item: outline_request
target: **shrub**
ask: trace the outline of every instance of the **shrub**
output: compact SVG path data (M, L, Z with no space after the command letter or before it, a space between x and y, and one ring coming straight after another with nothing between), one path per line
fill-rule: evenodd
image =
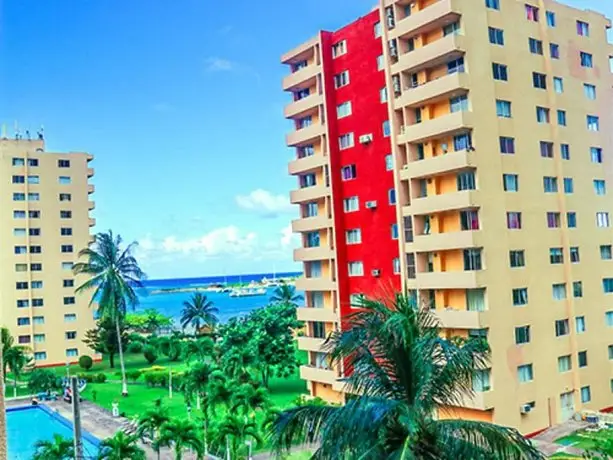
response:
M88 371L92 368L93 364L93 360L90 356L86 355L83 355L79 357L78 363L81 368L87 371Z
M154 387L158 386L160 387L164 387L168 386L168 375L166 372L156 371L152 371L144 373L145 384L146 382L147 386Z
M144 346L142 342L135 341L130 343L127 348L127 352L137 354L143 352Z
M152 364L158 359L157 352L154 347L148 346L144 348L143 353L143 354L145 358L149 364Z
M34 369L30 375L30 378L28 382L28 388L33 392L40 392L50 390L55 390L61 388L62 385L61 378L57 377L53 371L46 369Z
M143 373L139 370L131 370L126 373L127 377L130 381L135 382L139 379L142 374Z
M142 373L160 371L167 371L167 368L164 366L154 365L148 368L144 368L140 369Z
M106 375L103 373L97 373L95 377L95 383L105 383L107 379Z

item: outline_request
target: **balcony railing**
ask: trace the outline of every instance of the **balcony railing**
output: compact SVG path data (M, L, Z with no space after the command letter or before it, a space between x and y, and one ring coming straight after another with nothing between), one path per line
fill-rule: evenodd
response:
M294 101L285 106L284 111L284 116L287 118L292 118L314 109L323 104L323 95L319 94L312 94L297 101Z
M322 69L321 65L317 65L311 64L283 78L283 89L287 91L295 89L298 87L308 87L313 85L316 81L317 75L321 73Z
M312 125L295 131L290 133L286 137L286 141L287 145L291 147L306 143L307 141L315 139L321 136L325 133L325 125L321 123L317 123Z
M481 288L485 286L483 279L483 271L450 271L446 272L417 272L416 277L416 284L419 289L472 289Z
M297 308L297 319L300 321L305 321L332 322L339 322L339 317L338 312L331 308L321 307L323 308L305 307Z
M400 174L401 179L405 180L430 177L470 168L476 167L476 152L464 150L463 151L451 152L433 157L426 158L422 160L412 161L407 164L401 169Z
M320 247L302 248L298 248L294 250L294 261L317 261L330 260L335 258L335 251L331 248L327 246L318 246Z
M462 90L468 90L469 84L469 74L462 72L448 74L415 87L404 87L400 96L394 99L394 106L397 110L403 107L416 107L437 102L438 100L447 99L450 95L454 95L458 93Z
M460 11L456 0L440 0L425 8L397 21L395 28L390 31L390 38L405 37L410 37L418 34L425 33L436 28L440 28L456 20L460 17Z
M417 48L412 51L403 54L399 56L398 61L391 66L391 74L397 74L403 71L413 73L427 68L445 64L449 61L461 57L465 52L465 37L461 35L455 35L451 34L442 38L423 47Z
M297 338L297 345L300 350L310 351L317 352L325 352L326 350L324 346L325 339L309 337L302 336Z
M415 235L413 243L408 243L407 246L408 251L419 252L428 252L448 250L481 247L483 246L481 231L458 231L460 232L434 233L426 235Z
M428 120L425 120L420 123L404 126L398 138L398 144L404 144L408 142L417 143L428 141L428 140L446 135L450 136L461 131L465 131L473 127L473 116L471 111L459 111Z
M331 218L324 215L320 216L317 216L297 219L292 221L292 230L294 233L303 232L313 231L322 229L331 228L333 223Z
M296 280L296 289L300 291L333 291L337 289L337 282L328 277L322 277L302 277Z
M335 370L319 368L312 366L304 365L300 367L300 375L303 380L312 381L323 383L331 385L335 384L339 378L338 374Z
M479 206L479 192L474 190L469 190L465 191L461 191L413 199L410 206L403 207L403 215L423 215L468 208L474 208Z
M313 201L330 195L330 187L322 185L316 185L314 186L306 187L295 190L290 191L290 201L292 204L296 204L308 201Z
M318 153L294 160L289 163L288 168L289 174L297 174L315 170L320 168L327 164L329 160L327 156L320 153Z
M440 322L443 328L458 329L478 329L483 328L487 323L486 318L487 312L481 312L462 310L457 310L450 308L447 309L437 310L433 312Z

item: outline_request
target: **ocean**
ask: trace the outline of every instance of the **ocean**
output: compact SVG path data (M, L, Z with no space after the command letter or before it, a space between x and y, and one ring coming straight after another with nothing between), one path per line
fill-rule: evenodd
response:
M174 288L203 287L211 284L228 282L228 284L243 283L249 283L253 281L260 281L264 278L269 279L300 276L301 272L289 272L287 273L271 273L240 275L204 277L198 278L183 278L145 281L145 289L139 293L139 304L136 309L137 312L153 308L165 315L172 317L178 324L183 306L183 302L191 298L193 292L173 292L158 294L148 294L153 290ZM275 288L267 288L267 295L250 297L229 297L229 293L203 292L210 299L219 310L218 316L221 322L226 322L232 317L245 315L254 309L267 305Z

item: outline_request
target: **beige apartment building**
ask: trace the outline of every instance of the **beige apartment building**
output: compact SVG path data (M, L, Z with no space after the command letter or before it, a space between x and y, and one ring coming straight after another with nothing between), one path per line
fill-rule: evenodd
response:
M284 115L295 122L296 130L288 135L288 145L298 151L289 172L298 177L299 188L292 192L292 202L300 206L301 218L293 223L294 231L301 233L305 247L296 251L296 259L304 262L305 278L297 285L306 290L306 304L297 315L307 322L307 336L299 345L309 352L309 364L301 370L312 395L342 402L341 370L331 368L320 347L322 338L350 311L349 301L357 294L372 295L380 283L395 282L435 310L448 336L486 336L492 348L491 367L474 375L475 397L442 414L478 419L516 427L524 434L532 434L568 418L582 409L607 410L613 409L613 241L612 78L610 67L613 47L606 39L612 22L597 12L575 9L558 2L538 0L382 0L379 9L336 32L323 32L281 58L289 66L291 74L284 79L284 88L295 96ZM396 218L391 230L398 257L392 273L379 260L389 245L387 209L383 204L393 206ZM388 204L371 197L388 188L383 168L391 175L394 189ZM370 234L376 235L377 245L363 243ZM383 119L377 114L381 105L387 109ZM365 96L374 91L374 102Z
M75 362L81 354L93 354L82 342L85 331L94 327L93 311L89 308L87 296L74 294L75 288L84 280L74 277L71 266L77 261L78 252L87 246L90 240L90 230L96 222L88 213L95 208L91 196L95 187L87 181L95 174L89 163L94 157L86 153L58 153L46 151L44 140L10 140L3 137L0 141L0 210L2 214L2 225L0 229L0 265L3 275L0 281L0 324L9 328L17 344L30 348L37 366L63 365L67 362Z

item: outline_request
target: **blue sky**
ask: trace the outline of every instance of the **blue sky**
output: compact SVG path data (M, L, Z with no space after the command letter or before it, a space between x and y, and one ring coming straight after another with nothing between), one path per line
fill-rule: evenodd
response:
M281 80L286 71L279 63L279 55L313 36L320 29L334 30L372 9L376 0L311 0L299 3L281 0L214 2L210 0L0 0L0 121L34 131L44 124L48 150L85 150L94 154L97 231L113 228L128 240L140 241L139 258L151 278L258 272L296 268L291 259L296 239L290 235L288 223L298 212L289 205L287 195L296 182L287 175L287 163L294 153L284 146L284 135L290 128L281 113L288 98L281 90ZM613 4L607 0L576 0L566 2L578 7L598 9L613 17Z

